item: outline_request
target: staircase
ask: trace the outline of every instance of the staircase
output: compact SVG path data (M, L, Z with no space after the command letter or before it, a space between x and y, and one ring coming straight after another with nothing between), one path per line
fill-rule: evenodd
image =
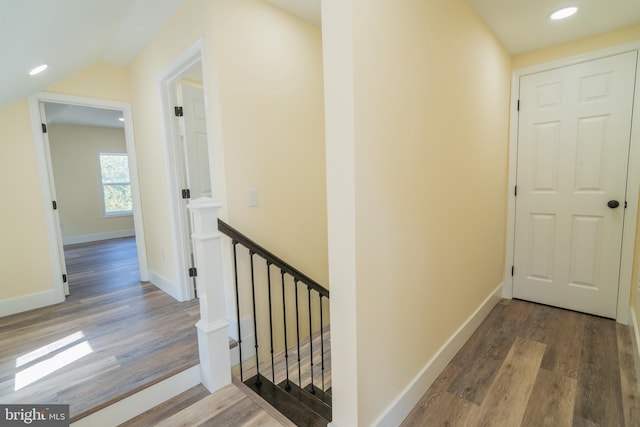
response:
M309 277L219 219L218 230L230 238L234 263L234 277L239 365L235 368L241 381L298 426L326 426L332 420L331 395L329 304L329 291Z

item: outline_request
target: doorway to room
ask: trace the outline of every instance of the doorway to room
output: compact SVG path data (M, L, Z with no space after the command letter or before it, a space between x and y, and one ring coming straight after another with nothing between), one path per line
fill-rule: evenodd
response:
M122 103L62 95L42 93L30 99L33 121L41 124L41 143L36 144L40 163L41 179L49 239L49 244L54 270L54 286L63 301L70 291L69 283L75 280L68 274L64 246L81 244L86 246L79 253L96 262L95 256L88 255L91 242L114 238L129 238L129 242L122 241L121 256L129 257L133 254L134 258L128 266L137 265L133 272L127 273L128 279L135 274L137 283L148 280L143 224L142 220L130 105ZM116 263L113 247L111 251L93 251L112 259ZM78 283L87 278L81 275L74 278Z
M43 102L52 179L63 250L68 289L67 301L100 296L129 287L141 287L133 217L133 206L123 111L48 102Z
M637 50L521 76L519 84L517 175L513 269L513 297L611 318L617 318L625 217L628 202L627 187L637 55Z
M167 67L162 75L160 88L163 104L165 131L169 165L170 200L177 269L178 300L189 300L197 296L194 251L191 236L193 232L188 204L193 199L213 196L213 151L211 147L205 98L205 90L206 84L203 71L201 45L199 41Z

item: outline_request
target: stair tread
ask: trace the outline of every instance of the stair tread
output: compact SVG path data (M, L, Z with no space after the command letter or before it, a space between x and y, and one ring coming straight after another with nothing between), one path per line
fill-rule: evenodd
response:
M331 422L332 416L332 410L330 404L328 404L319 396L320 390L316 389L317 396L309 391L301 388L296 384L290 381L289 384L289 390L286 389L286 380L277 385L286 392L312 410Z
M249 387L289 419L297 425L312 427L326 427L330 420L325 418L307 406L303 404L288 392L273 383L262 375L257 375L243 382ZM255 381L259 378L262 384L258 387Z
M330 407L332 406L331 388L330 388L325 392L324 392L316 386L313 393L311 391L311 384L310 384L303 388L307 393L311 393L315 398L321 400L322 402Z

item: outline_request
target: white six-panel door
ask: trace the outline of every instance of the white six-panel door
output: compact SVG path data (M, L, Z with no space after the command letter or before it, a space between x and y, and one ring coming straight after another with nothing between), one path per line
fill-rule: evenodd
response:
M603 316L615 318L616 312L629 148L636 67L636 51L522 77L520 81L516 213L514 259L513 297Z

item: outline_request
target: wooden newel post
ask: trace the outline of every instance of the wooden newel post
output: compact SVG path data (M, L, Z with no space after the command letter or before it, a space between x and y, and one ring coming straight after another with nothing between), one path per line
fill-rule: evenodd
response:
M225 317L225 303L222 267L222 260L221 235L218 230L218 211L222 205L211 198L203 197L191 201L188 206L191 212L194 231L192 235L195 253L195 264L197 271L196 283L200 306L201 318L197 325L202 384L211 392L215 391L231 383L231 374L228 323Z

